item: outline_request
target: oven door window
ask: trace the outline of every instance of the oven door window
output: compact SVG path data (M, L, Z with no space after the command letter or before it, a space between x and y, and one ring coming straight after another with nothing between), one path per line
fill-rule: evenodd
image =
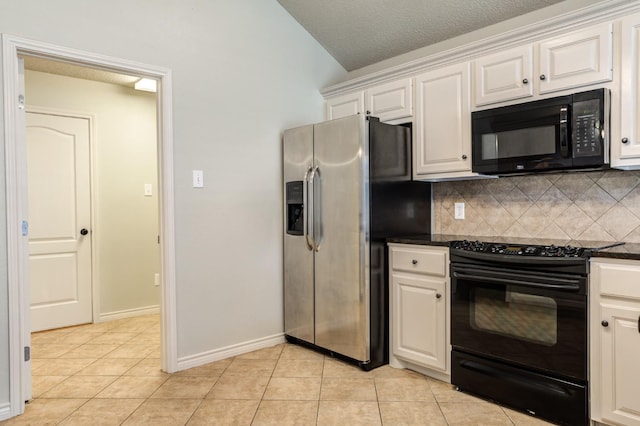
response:
M471 297L472 301L469 306L470 312L470 326L477 331L490 333L546 346L552 346L556 344L558 339L557 320L557 303L552 297L529 294L512 290L502 291L486 288L477 288L472 290Z
M503 270L503 279L493 282L488 276L481 276L476 279L470 274L465 274L465 278L457 278L452 272L451 325L451 344L456 348L473 354L495 358L538 369L543 372L552 371L577 379L586 379L587 304L585 295L570 291L542 288L534 282L532 286L519 284L524 280L514 273L514 285L509 283ZM544 286L544 279L538 282Z

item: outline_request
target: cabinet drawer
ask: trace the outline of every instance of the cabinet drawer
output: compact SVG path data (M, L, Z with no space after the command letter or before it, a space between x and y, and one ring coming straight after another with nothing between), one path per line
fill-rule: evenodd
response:
M631 261L618 263L602 262L595 261L592 265L592 272L595 276L591 277L600 283L600 294L603 296L616 296L628 298L640 299L640 262Z
M392 247L392 261L391 268L396 271L402 271L440 276L444 277L448 275L447 263L447 253L448 249L428 249L397 247Z

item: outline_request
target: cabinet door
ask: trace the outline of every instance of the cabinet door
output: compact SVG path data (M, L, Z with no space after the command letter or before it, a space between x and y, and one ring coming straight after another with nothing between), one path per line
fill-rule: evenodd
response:
M533 45L527 45L482 57L474 61L475 105L479 106L488 104L533 96L533 83L532 79L533 71Z
M601 321L607 321L608 325L601 327L601 369L600 376L602 381L601 406L602 419L626 425L640 425L640 399L639 395L640 371L638 367L640 350L640 304L634 307L601 304Z
M364 112L364 91L358 91L356 92L327 99L325 104L326 106L326 119L329 120L345 117L351 115L360 114Z
M471 161L470 156L471 146L470 85L470 63L462 63L421 74L416 77L416 115L414 139L414 173L419 176L437 173L471 171Z
M612 61L613 57L612 34L612 24L603 24L584 30L576 32L560 37L541 42L539 46L539 92L544 93L612 80Z
M640 166L640 112L639 105L640 99L639 95L640 85L640 13L626 17L622 22L621 58L621 87L624 89L620 91L621 103L621 134L621 140L611 140L612 166L635 167Z
M446 285L444 280L436 280L414 275L392 274L392 337L392 350L394 355L422 366L440 369L444 371L446 367Z
M413 116L412 82L412 78L408 78L376 86L366 90L365 97L367 114L380 118L381 121L387 121L411 117Z

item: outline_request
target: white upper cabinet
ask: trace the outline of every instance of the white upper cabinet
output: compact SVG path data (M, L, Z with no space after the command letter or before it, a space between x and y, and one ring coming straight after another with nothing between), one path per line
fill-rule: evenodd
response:
M612 24L606 23L558 37L551 38L535 44L529 44L484 56L474 60L475 107L524 98L567 89L612 81L613 47ZM537 49L537 64L534 60L534 49Z
M640 14L634 14L622 20L621 52L620 129L620 139L611 142L611 166L630 169L640 168L640 98L638 92L640 88Z
M485 56L474 61L475 99L475 105L479 106L488 104L533 96L533 82L531 81L533 73L533 45L527 45Z
M367 113L378 118L384 122L412 117L413 115L413 89L412 85L413 79L407 78L375 86L365 91L365 102Z
M352 115L364 113L364 92L360 91L326 99L326 119L329 120L340 118Z
M545 93L612 80L613 47L612 24L607 23L544 41L539 44L539 93Z
M396 121L413 117L413 78L405 78L398 80L373 86L363 91L362 90L335 97L328 98L326 101L326 119L330 120L356 114L365 114L380 118L382 122Z
M470 64L466 62L430 71L416 76L416 117L414 127L414 178L418 179L445 178L447 173L452 177L458 177L465 173L470 173L471 165L470 70Z

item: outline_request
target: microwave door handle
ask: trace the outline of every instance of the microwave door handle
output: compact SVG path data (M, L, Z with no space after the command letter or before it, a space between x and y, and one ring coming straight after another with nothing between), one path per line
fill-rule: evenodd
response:
M568 137L569 139L568 125L569 105L563 105L560 109L559 135L560 139L560 152L561 156L565 158L569 157L569 144Z

